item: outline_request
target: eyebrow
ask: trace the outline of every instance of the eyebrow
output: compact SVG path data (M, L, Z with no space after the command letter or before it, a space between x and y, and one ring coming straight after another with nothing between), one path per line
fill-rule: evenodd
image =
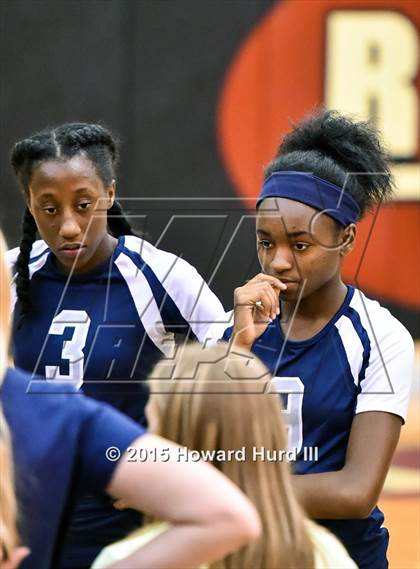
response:
M295 237L303 235L311 235L308 231L300 230L296 230L298 231L288 232L287 231L287 236L290 237ZM271 234L261 229L259 229L258 228L257 233L260 234L267 236L271 236L269 235Z
M57 193L46 191L45 193L41 193L38 197L37 195L37 199L49 198L53 198L57 196ZM80 188L74 191L74 193L78 194L84 192L91 192L93 191L89 188L83 187L84 188Z

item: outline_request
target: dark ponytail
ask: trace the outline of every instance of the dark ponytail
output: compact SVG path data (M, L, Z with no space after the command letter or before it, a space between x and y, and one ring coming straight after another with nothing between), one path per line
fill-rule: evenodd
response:
M276 157L267 166L265 172L266 178L274 172L288 170L310 172L345 189L358 202L362 216L377 204L391 197L393 192L393 180L390 168L390 159L381 142L379 134L370 123L356 122L335 111L321 111L297 124L291 132L285 136L280 145Z
M69 160L74 156L82 153L92 162L97 174L102 181L105 187L109 187L116 175L116 169L119 157L118 143L108 130L100 124L70 123L53 128L46 129L16 143L12 149L11 162L14 171L20 185L27 199L29 199L29 185L34 170L43 162L48 160L63 161ZM16 289L21 317L20 321L31 310L30 293L29 262L31 247L36 238L37 227L28 207L24 215L22 229L22 237L20 245L20 252L15 266L16 272ZM113 236L118 237L125 234L130 235L135 235L119 204L116 201L108 213L108 227Z
M120 204L115 200L113 206L108 210L107 215L107 221L109 229L113 236L117 238L124 235L136 235L124 214Z

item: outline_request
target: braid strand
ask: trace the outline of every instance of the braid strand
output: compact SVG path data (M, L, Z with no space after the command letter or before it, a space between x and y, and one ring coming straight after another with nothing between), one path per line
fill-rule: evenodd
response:
M16 292L20 307L20 315L21 319L25 317L31 310L30 292L29 262L32 246L36 238L37 228L35 221L29 209L26 208L23 219L22 226L22 237L20 245L20 252L15 265L16 271Z

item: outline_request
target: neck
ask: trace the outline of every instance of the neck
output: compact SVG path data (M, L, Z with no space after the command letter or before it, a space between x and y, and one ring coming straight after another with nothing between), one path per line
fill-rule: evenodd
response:
M118 241L115 237L107 233L102 241L99 245L91 266L90 265L89 270L94 269L99 266L103 263L108 259L109 259L114 251Z

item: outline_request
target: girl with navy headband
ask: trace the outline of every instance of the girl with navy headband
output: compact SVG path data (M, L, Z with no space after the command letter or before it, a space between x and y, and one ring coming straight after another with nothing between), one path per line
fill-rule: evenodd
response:
M275 375L270 388L283 396L289 429L289 446L298 456L294 464L294 487L307 513L338 536L361 569L383 569L387 567L388 532L382 525L384 517L376 505L407 413L413 362L413 342L407 330L381 305L341 280L341 265L354 246L357 221L371 208L391 196L393 184L387 155L381 146L377 133L367 123L355 122L330 110L306 119L284 138L274 159L267 167L263 187L257 202L257 250L262 272L235 292L234 326L225 332L224 339L232 338L232 347L252 349Z

